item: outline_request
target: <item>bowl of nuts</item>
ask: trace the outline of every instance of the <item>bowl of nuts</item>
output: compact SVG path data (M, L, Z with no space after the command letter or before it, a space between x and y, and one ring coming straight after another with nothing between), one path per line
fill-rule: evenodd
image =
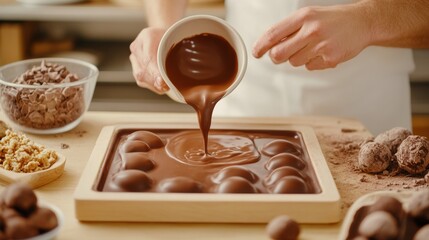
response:
M42 134L54 134L69 131L78 125L82 119L84 114L88 109L92 98L99 72L95 66L89 63L79 60L63 58L46 58L42 59L33 59L21 61L5 65L0 68L0 105L8 125L15 129L29 133Z

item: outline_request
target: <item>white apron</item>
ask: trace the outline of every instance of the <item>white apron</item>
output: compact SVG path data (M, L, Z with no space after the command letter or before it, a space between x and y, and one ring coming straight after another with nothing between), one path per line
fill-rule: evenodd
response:
M309 71L302 67L293 67L288 63L277 65L273 64L267 55L260 59L255 59L251 54L251 49L256 40L265 32L267 28L301 7L312 5L344 4L353 1L341 0L226 0L227 19L230 23L241 35L248 49L248 65L246 75L240 84L231 94L220 101L215 109L214 116L279 116L302 115L326 115L358 119L374 134L378 134L393 127L400 126L411 129L411 111L409 77L409 73L414 67L411 49L377 47L368 47L353 59L339 65L333 69L314 71Z

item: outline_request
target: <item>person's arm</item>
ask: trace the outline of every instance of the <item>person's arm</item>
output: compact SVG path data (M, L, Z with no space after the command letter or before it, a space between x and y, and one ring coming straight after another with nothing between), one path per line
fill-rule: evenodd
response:
M135 40L131 43L130 48L131 53L129 57L133 71L133 75L138 86L148 89L159 94L162 94L169 90L168 86L164 82L160 75L157 63L157 52L159 43L165 31L174 23L185 15L187 0L145 0L145 5L148 23L149 27L143 29L138 35Z
M358 4L361 4L365 11L372 29L371 44L372 45L413 48L429 48L429 0L414 0L410 1L400 0L363 0Z
M373 45L404 47L429 47L429 0L415 0L411 1L399 0L363 0L352 4L321 7L308 7L300 9L271 27L261 36L254 46L253 55L258 59L268 52L273 62L277 64L289 61L292 66L305 66L310 70L331 68L354 57L367 47Z

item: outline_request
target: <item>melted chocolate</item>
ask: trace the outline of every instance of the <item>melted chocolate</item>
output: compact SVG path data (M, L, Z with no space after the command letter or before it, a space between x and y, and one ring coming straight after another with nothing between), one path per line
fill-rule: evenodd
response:
M117 132L109 148L99 180L95 187L97 191L148 192L214 193L320 193L321 191L304 143L300 133L292 131L279 131L245 130L240 131L224 130L212 130L209 139L208 150L213 153L209 158L203 158L201 135L198 130L180 130L158 129L151 130L151 134L144 133L138 129L125 129ZM300 157L284 152L284 148L270 148L269 155L274 155L273 157L266 155L266 146L274 146L282 140L290 142L302 152ZM140 152L136 152L136 148L123 147L137 141L145 143L149 148L143 147ZM276 162L271 159L282 159L285 154L293 156L288 158L293 160ZM141 136L150 136L149 138L159 140L151 141ZM164 147L154 148L164 142Z
M194 108L198 115L199 122L204 142L204 152L207 156L212 153L208 151L208 135L210 128L213 109L218 101L224 96L227 90L234 82L238 69L237 55L232 46L223 37L208 33L204 33L183 39L181 42L175 44L169 51L166 58L166 72L170 80L182 95L187 103Z

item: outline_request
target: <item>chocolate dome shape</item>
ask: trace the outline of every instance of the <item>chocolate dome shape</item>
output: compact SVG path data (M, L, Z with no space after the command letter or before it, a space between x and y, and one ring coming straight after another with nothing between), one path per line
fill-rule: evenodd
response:
M281 215L273 219L267 224L266 231L270 239L277 240L297 240L300 233L300 225L295 221L289 217L285 215Z
M8 190L4 196L5 205L16 210L21 214L26 215L33 211L37 206L37 198L33 190L29 185L22 183L15 183L8 186Z
M372 239L397 239L399 233L399 229L398 225L396 221L392 215L384 211L377 211L371 213L364 218L360 224L358 230L359 234L365 237Z
M410 135L401 143L396 154L395 155L400 168L401 168L412 174L416 174L424 172L429 164L429 141L426 137L415 135Z
M409 136L412 135L411 131L405 128L401 127L395 127L382 133L375 137L374 141L383 144L387 146L391 152L392 156L396 153L399 146L402 142L404 140Z
M273 188L272 192L276 194L286 194L284 193L291 194L297 194L308 193L309 191L308 187L305 181L301 178L294 176L287 176L278 180L276 184Z
M402 203L397 199L395 197L387 196L380 196L369 208L369 212L382 211L388 212L389 213L395 218L398 223L403 219L405 215L405 211L403 209Z
M162 180L158 185L157 187L157 191L160 192L166 192L185 193L198 193L202 191L202 185L198 182L192 179L187 177L179 176L180 177L175 177Z
M122 144L120 153L140 152L146 152L150 151L151 148L150 147L146 142L135 140L131 140L133 141L126 141Z
M31 225L44 232L49 231L53 229L58 226L58 220L55 214L51 209L43 207L38 207L28 218L28 220Z
M2 218L5 219L12 218L17 216L21 216L19 212L12 208L5 207L7 208L2 209L1 214Z
M122 165L122 169L126 170L129 169L134 169L144 171L146 172L151 170L155 167L155 163L150 159L149 159L147 154L143 152L130 152L126 153L121 153Z
M164 146L164 144L161 138L157 135L151 132L147 131L136 131L129 135L128 134L127 140L136 140L144 142L152 149L160 148Z
M297 169L293 167L289 166L285 166L274 169L267 177L266 176L264 183L268 186L275 184L279 180L284 177L287 176L295 176L300 178L305 179L305 174L301 172Z
M110 190L120 192L142 192L147 190L152 186L152 181L148 175L143 171L131 169L132 170L126 170L120 171L113 176L111 181L109 185Z
M391 153L388 147L382 143L374 142L367 142L366 144L362 145L359 151L358 158L358 166L361 171L368 173L376 173L381 172L388 168L390 164L392 157Z
M247 179L240 177L236 176L234 177L230 177L226 179L221 183L217 186L216 192L219 193L257 193L258 191L256 187L249 181Z
M289 153L293 154L297 156L301 156L302 152L302 151L301 147L294 143L287 140L282 139L278 139L270 142L265 145L262 149L262 153L268 156L272 156L277 155L281 153Z
M306 167L306 163L300 158L293 154L289 153L281 153L272 157L267 161L266 166L265 166L267 170L272 171L280 167L287 166L289 166L297 169L300 170L304 169Z
M428 240L429 238L429 224L428 224L424 226L419 229L414 236L413 240Z
M24 217L18 216L16 217L10 218L6 220L5 229L4 231L8 239L26 239L32 237L37 236L39 233L36 227L32 226Z
M429 190L424 190L413 194L413 195L410 200L408 206L408 211L411 216L419 221L424 222L429 222Z
M229 166L222 169L212 177L213 182L217 183L221 183L222 182L226 179L232 177L241 177L248 180L249 182L254 183L258 181L258 176L250 170L242 166Z

